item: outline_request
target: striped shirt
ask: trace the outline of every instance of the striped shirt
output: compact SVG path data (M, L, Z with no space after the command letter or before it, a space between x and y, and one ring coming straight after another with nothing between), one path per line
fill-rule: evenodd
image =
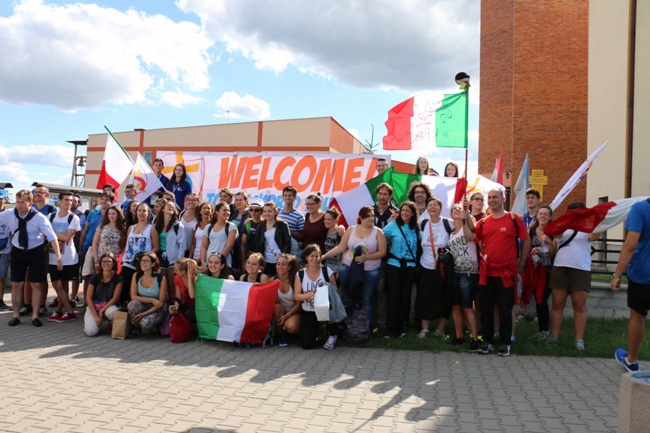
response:
M279 213L279 217L288 224L291 233L297 233L301 231L304 227L305 219L304 215L300 212L295 209L290 212L286 214L282 209Z

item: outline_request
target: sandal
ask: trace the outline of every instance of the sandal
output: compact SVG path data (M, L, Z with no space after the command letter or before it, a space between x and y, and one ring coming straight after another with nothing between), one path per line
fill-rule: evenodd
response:
M423 329L419 332L418 337L418 338L422 339L426 338L426 337L429 332L429 330Z

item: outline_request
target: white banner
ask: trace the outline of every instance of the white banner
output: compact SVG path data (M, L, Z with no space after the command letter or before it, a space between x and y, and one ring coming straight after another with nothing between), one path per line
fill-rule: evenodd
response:
M219 201L219 190L227 187L235 193L245 191L250 197L275 202L279 208L283 207L282 189L290 184L298 191L295 207L304 211L304 201L308 195L318 192L323 196L323 209L327 209L331 201L335 196L358 186L377 175L375 162L379 158L385 158L390 163L390 155L360 154L294 154L270 152L264 153L223 153L169 152L159 151L157 156L163 160L165 165L163 173L170 177L176 164L183 163L191 180L193 192L199 193L203 199L214 204Z

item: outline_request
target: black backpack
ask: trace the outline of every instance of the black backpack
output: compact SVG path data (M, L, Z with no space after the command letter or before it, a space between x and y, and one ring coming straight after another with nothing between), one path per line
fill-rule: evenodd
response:
M370 322L370 318L366 311L360 308L356 308L347 318L346 327L344 334L344 339L351 344L360 344L369 341L371 337Z

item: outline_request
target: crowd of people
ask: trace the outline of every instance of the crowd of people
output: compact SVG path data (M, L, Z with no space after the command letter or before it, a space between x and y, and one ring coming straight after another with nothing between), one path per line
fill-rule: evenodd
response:
M60 323L77 320L75 309L80 283L85 297L84 332L91 337L108 328L118 310L127 311L134 326L131 337L156 332L169 315L183 314L191 323L196 323L194 285L198 274L253 283L280 282L272 320L281 346L287 346L296 333L303 348L315 348L322 327L314 312L314 296L321 287L334 287L349 317L355 311L365 316L368 334L401 339L415 323L419 339L448 337L453 345L467 345L468 352L510 356L516 321L528 320L528 304L534 301L539 330L535 338L552 341L559 336L566 301L570 295L574 312L576 350L584 350L585 307L590 285L590 245L599 236L570 231L552 239L543 232L552 217L552 208L540 204L540 193L533 188L526 191L527 213L519 216L505 210L503 189L474 193L461 203L453 204L450 216L442 215L443 204L424 181L411 183L406 202L394 203L392 186L381 182L375 189L376 204L360 207L355 224L342 228L337 209L322 209L322 196L313 193L306 198L306 214L294 208L297 191L292 185L283 188L284 207L223 188L215 206L193 193L184 165L176 165L171 180L162 175L163 162L157 159L152 166L165 186L143 202L136 201L134 185L126 185L124 203L116 203L112 185L106 185L95 209L81 213L79 195L64 192L58 196L59 209L48 204L49 190L43 185L16 193L16 210L5 210L6 191L0 191L0 285L11 267L11 308L0 300L0 309L14 311L8 326L20 325L21 316L30 316L33 326L42 326L41 318ZM323 348L333 350L346 323L329 322ZM57 295L50 314L45 306L48 272ZM427 158L418 158L416 173L430 174ZM443 170L447 177L459 177L458 166L451 161ZM385 160L376 162L379 173L389 167ZM576 202L568 208L585 206ZM447 327L453 318L453 330Z

